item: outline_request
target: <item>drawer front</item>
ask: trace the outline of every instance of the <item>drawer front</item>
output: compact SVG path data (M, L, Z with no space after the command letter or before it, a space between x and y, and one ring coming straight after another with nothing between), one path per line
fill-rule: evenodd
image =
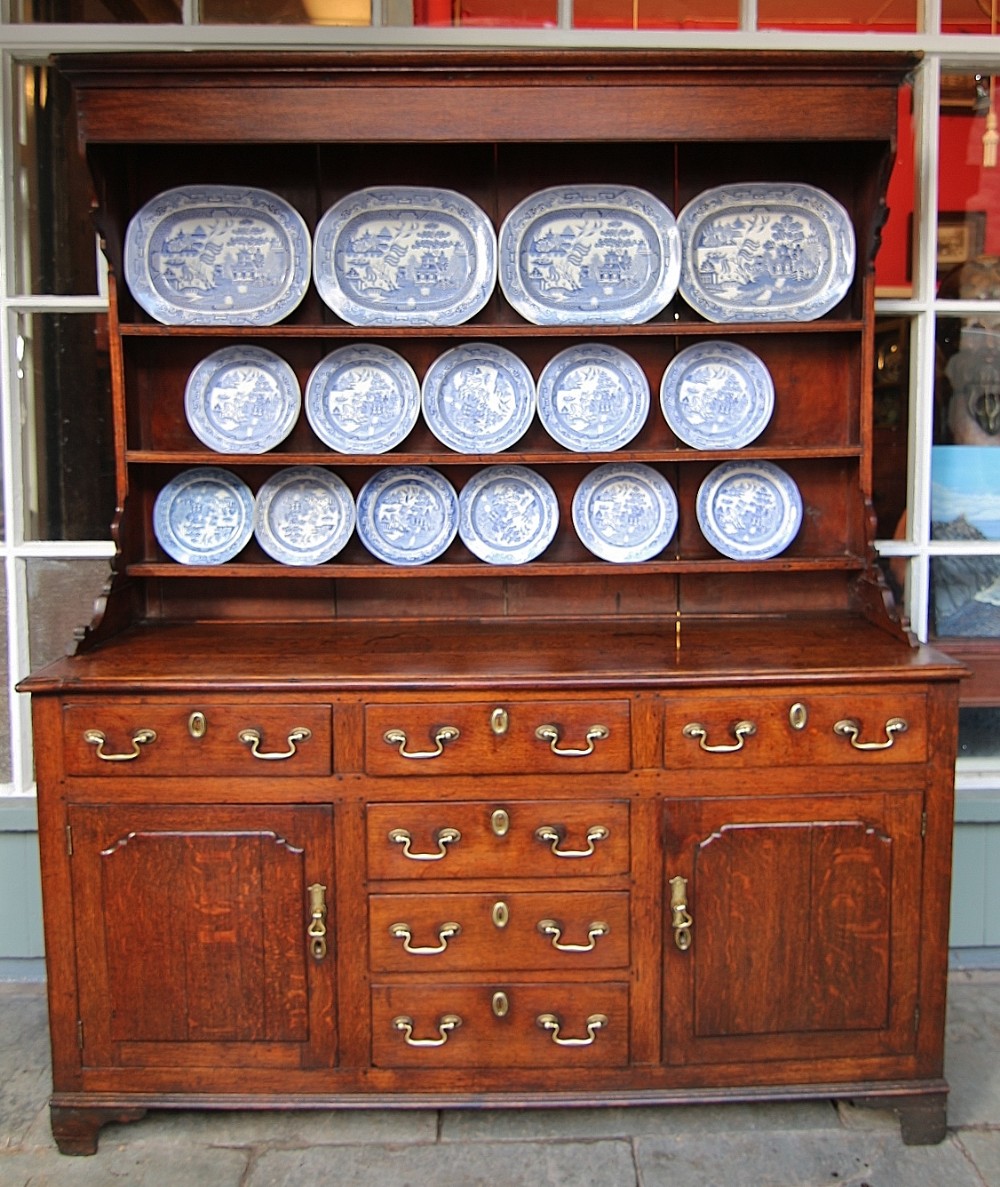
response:
M369 805L367 816L368 871L370 879L560 877L620 875L629 872L629 802L625 800L559 801L394 803Z
M628 985L619 982L589 983L454 985L444 984L433 987L410 985L375 985L372 991L373 1063L381 1067L427 1068L458 1067L501 1068L505 1067L566 1068L627 1065L628 1059Z
M134 702L116 700L111 702L73 703L64 707L63 732L66 767L70 775L126 777L147 776L306 776L327 775L332 771L331 708L327 705L237 705L233 704Z
M370 704L365 708L365 768L370 775L424 776L513 773L625 772L631 767L630 717L628 700L534 701L495 701L473 703L413 704Z
M759 691L749 688L745 693L717 696L710 694L687 695L668 702L665 717L665 764L670 768L772 767L781 765L923 763L927 755L925 696L920 692L887 689L874 692L811 693L807 690Z
M480 894L401 894L373 895L369 901L369 940L371 965L373 972L438 972L446 970L557 970L629 967L629 896L627 892L558 892L546 893Z

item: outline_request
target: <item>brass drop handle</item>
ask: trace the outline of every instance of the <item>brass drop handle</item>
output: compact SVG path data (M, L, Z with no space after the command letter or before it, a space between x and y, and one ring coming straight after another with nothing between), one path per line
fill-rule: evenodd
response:
M98 729L88 729L84 731L83 736L85 742L96 747L96 754L100 760L108 762L123 762L132 761L140 757L140 748L155 741L157 736L155 730L148 728L139 728L132 733L131 738L132 749L128 752L116 753L108 753L103 750L103 746L106 740L106 735Z
M440 954L446 951L450 939L460 934L461 928L457 922L446 922L439 926L438 933L438 946L415 946L411 944L412 936L412 930L406 922L397 922L389 926L389 932L394 938L402 939L404 951L414 955L433 955Z
M561 942L562 929L556 921L551 919L539 920L536 926L539 933L551 937L552 948L562 952L577 953L591 952L595 949L597 939L611 931L608 923L601 921L593 921L588 930L588 941L582 944Z
M691 947L693 919L688 910L687 897L687 880L679 875L669 880L670 891L671 923L677 948L682 951L686 951Z
M708 735L704 726L698 722L692 722L685 725L682 731L684 737L698 740L701 749L709 753L731 753L743 750L746 738L756 735L757 729L756 724L748 720L740 720L731 729L736 740L734 744L708 744L706 739Z
M556 1015L549 1013L543 1013L536 1017L536 1025L549 1033L552 1040L555 1044L565 1047L583 1047L592 1045L596 1040L598 1031L609 1024L607 1016L599 1013L591 1014L586 1021L587 1037L574 1037L564 1038L560 1036L561 1022Z
M606 739L610 733L609 728L602 724L595 724L588 729L585 735L587 745L585 749L559 748L560 731L558 726L551 724L544 724L537 727L535 731L535 736L538 740L549 743L550 750L555 756L569 758L585 757L594 753L595 742Z
M890 749L894 744L896 739L895 735L903 733L908 729L908 724L905 719L898 717L891 717L886 722L884 728L887 740L879 742L858 742L861 731L860 723L854 719L842 719L834 724L833 731L839 736L847 738L854 749L862 751L876 751Z
M600 825L591 826L587 831L586 838L588 848L581 850L566 850L559 847L563 835L555 828L544 824L535 830L535 838L544 843L549 843L551 851L555 856L562 858L586 858L592 856L595 852L595 843L607 839L610 831L607 827Z
M295 756L298 744L312 738L311 730L305 727L295 727L287 736L287 751L267 752L259 749L262 738L261 732L254 728L247 728L238 732L238 740L249 747L252 755L256 759L267 761L280 761L289 759Z
M456 1014L444 1014L439 1020L437 1026L439 1037L418 1039L413 1038L413 1020L408 1016L397 1016L392 1021L393 1028L402 1033L404 1041L409 1046L419 1048L433 1048L443 1046L448 1040L450 1033L462 1025L462 1018Z
M453 726L443 726L434 731L432 738L435 744L435 749L426 751L410 751L406 750L407 736L404 730L396 728L388 729L383 735L384 742L389 745L398 747L398 752L403 758L412 760L433 759L443 755L445 745L457 739L460 735L460 730Z
M307 934L310 944L310 951L313 958L317 961L323 960L327 954L327 929L326 925L327 909L325 898L326 886L315 882L308 887L310 898L310 922L307 928Z
M436 852L424 853L418 853L412 852L410 847L412 838L408 830L401 828L395 828L389 831L388 836L389 841L401 845L406 858L417 861L435 861L443 859L446 855L446 846L461 840L461 833L457 828L446 827L437 830L434 836L438 847Z

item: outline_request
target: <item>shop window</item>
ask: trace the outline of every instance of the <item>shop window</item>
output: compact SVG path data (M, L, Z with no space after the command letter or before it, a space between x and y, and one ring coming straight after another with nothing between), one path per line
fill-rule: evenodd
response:
M739 10L737 0L696 0L692 3L682 3L678 0L573 0L573 25L578 28L688 29L734 29L739 27Z
M201 20L205 23L240 24L307 24L327 26L367 26L371 24L371 0L201 0Z
M800 0L758 0L758 28L812 29L830 31L913 32L917 26L917 0L886 0L874 5L858 0L850 0L846 3L836 3L831 0L814 0L806 5Z
M181 0L13 0L11 20L22 23L45 22L68 23L179 23L181 19Z

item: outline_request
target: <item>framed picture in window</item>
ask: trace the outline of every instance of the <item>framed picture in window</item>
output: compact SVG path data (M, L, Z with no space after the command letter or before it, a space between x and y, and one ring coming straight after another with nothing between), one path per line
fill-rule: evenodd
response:
M985 211L965 211L961 212L941 211L938 215L937 242L937 274L939 278L953 268L983 254L985 244L986 216Z

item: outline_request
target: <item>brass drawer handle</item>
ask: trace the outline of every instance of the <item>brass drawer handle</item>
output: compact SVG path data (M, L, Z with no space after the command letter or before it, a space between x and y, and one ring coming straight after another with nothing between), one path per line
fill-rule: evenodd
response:
M427 751L410 751L406 750L407 738L405 731L395 728L387 730L383 735L384 742L391 746L398 746L398 752L403 758L412 760L431 759L437 758L443 754L445 745L457 739L460 735L460 730L453 726L442 726L432 734L436 749Z
M389 841L401 845L406 858L417 861L435 861L443 859L446 855L446 846L461 840L461 833L457 828L445 827L436 831L435 838L438 848L436 852L426 853L415 853L411 851L410 846L412 838L408 830L401 828L395 828L389 831L388 836Z
M581 850L565 850L559 848L562 837L562 833L552 826L542 825L535 830L535 838L544 843L549 843L551 851L555 856L562 858L586 858L592 856L595 852L595 843L608 839L611 830L602 825L591 826L587 831L586 837L588 848Z
M552 947L560 952L581 953L593 951L596 945L596 939L610 932L610 927L608 923L601 921L593 921L588 930L588 942L583 944L561 942L562 930L556 921L551 919L544 919L537 922L537 929L541 934L550 936Z
M669 879L671 894L670 906L671 910L671 924L674 934L674 940L678 949L685 951L690 948L692 940L691 930L693 925L693 919L687 908L687 880L679 876Z
M558 747L560 732L558 726L551 724L543 724L536 728L535 735L538 740L549 743L551 752L556 756L570 758L585 757L594 753L596 741L603 740L609 736L610 732L609 728L602 724L595 724L588 729L585 736L587 747L583 749L563 748Z
M701 749L709 753L731 753L743 750L746 738L756 735L757 729L755 724L748 720L740 720L733 727L733 735L736 740L734 744L707 744L707 731L701 723L693 722L686 724L682 731L684 737L698 740Z
M411 945L412 931L409 925L404 922L397 922L389 926L389 932L394 938L402 939L404 951L414 955L434 955L444 953L448 946L449 939L459 935L461 931L460 925L456 922L447 922L441 925L438 930L439 946L417 946Z
M886 735L886 740L881 742L858 742L861 729L860 724L855 719L843 719L835 723L833 727L834 733L842 737L848 738L852 747L857 750L864 751L874 751L890 749L894 744L896 739L894 735L904 733L908 728L908 724L905 719L898 717L892 717L887 720L884 727Z
M310 898L310 922L307 928L307 936L310 942L310 951L313 958L317 961L323 960L327 954L326 926L327 908L325 899L326 885L315 883L308 887Z
M456 1014L445 1014L438 1020L437 1029L440 1037L435 1039L428 1038L422 1039L413 1039L413 1020L407 1016L397 1016L392 1021L393 1028L403 1033L404 1042L409 1046L419 1048L431 1048L443 1046L448 1040L450 1033L462 1025L462 1019Z
M598 1030L608 1025L608 1019L606 1015L596 1013L589 1016L586 1021L587 1038L564 1038L560 1036L561 1023L556 1015L549 1013L542 1013L535 1019L538 1027L548 1032L553 1042L559 1046L568 1047L583 1047L592 1045L596 1040Z
M240 731L237 736L239 741L248 746L254 758L265 761L280 761L290 759L296 755L298 743L309 740L312 736L311 730L305 727L295 727L287 736L288 750L281 752L264 752L259 749L262 738L261 732L253 728L247 728Z
M123 762L132 761L140 757L140 750L141 746L154 742L157 736L155 730L148 728L141 728L134 731L131 737L132 748L130 752L116 753L107 753L102 749L107 736L99 729L88 729L84 731L83 736L85 742L96 747L96 755L100 760L108 762Z

